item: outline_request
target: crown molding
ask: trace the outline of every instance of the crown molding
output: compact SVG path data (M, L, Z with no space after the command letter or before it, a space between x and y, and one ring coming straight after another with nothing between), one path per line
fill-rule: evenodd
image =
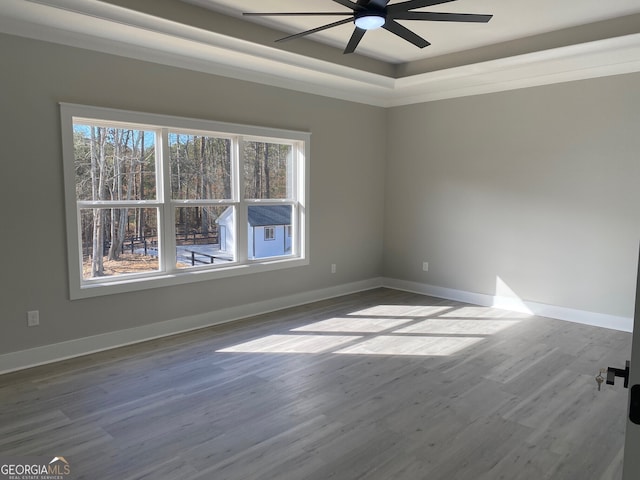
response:
M590 42L398 78L372 73L202 29L96 0L3 0L0 6L0 32L50 42L248 81L375 106L390 107L578 80L640 71L640 33Z
M396 82L392 102L395 106L518 89L635 72L640 71L640 33L536 52L400 78Z

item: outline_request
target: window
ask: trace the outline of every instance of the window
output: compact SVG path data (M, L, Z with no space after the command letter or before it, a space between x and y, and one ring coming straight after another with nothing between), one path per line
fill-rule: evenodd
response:
M270 241L275 240L275 227L264 227L264 240L266 241Z
M61 104L61 109L71 298L81 298L303 265L307 264L308 221L307 210L309 133L256 127L67 104Z

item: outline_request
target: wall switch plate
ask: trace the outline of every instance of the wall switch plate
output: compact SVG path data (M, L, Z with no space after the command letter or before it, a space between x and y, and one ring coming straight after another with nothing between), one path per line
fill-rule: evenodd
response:
M423 266L422 267L423 271L428 271L429 267L429 266L428 262L423 262Z
M39 313L38 309L33 311L28 311L27 314L27 325L30 327L37 326L40 324L39 321Z
M336 264L332 264L331 267L331 273L334 274L336 273Z

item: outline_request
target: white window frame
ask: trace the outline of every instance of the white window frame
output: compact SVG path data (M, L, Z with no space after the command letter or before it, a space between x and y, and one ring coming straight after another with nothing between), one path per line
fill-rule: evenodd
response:
M130 111L66 103L60 103L69 278L69 292L71 300L148 289L309 265L309 189L310 133L299 131L235 124L199 119ZM76 187L73 130L74 119L101 122L122 122L124 127L135 127L158 132L156 150L157 200L127 201L127 206L158 208L159 247L165 253L161 256L160 271L140 274L130 274L92 279L83 279L80 219L80 204L87 209L86 203L76 200ZM170 162L163 160L164 152L168 152L168 134L170 130L213 134L238 139L233 145L232 166L238 173L232 186L233 200L219 200L220 204L233 204L236 212L236 261L230 264L181 268L175 267L175 207L215 202L172 200L170 184ZM290 174L293 185L291 199L244 199L238 146L241 140L247 138L293 145L293 168ZM248 205L266 205L292 204L292 228L296 233L291 255L261 259L249 259L247 253Z

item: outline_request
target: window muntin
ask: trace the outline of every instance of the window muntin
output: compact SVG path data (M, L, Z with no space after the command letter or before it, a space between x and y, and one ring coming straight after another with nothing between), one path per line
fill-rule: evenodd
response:
M307 212L309 134L305 133L75 105L61 104L69 260L71 299L230 276L307 264L308 221ZM274 225L272 243L289 238L282 251L253 254L250 245L249 210L283 207L291 213L290 225ZM105 261L117 252L120 259L140 260L140 268L131 261L126 268L94 268L93 256L102 253Z

